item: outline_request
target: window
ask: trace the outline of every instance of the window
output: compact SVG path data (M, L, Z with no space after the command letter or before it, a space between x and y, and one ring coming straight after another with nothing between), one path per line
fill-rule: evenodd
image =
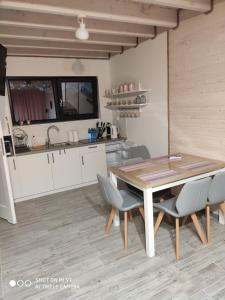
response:
M13 123L14 125L21 124L30 124L74 120L78 120L98 118L98 85L96 77L68 77L58 78L60 77L48 78L44 77L40 78L31 78L25 77L23 78L8 78L8 83L11 106L11 111Z

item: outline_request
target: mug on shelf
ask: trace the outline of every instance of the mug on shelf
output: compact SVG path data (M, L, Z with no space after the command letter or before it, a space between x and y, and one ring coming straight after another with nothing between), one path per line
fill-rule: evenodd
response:
M128 87L129 91L131 91L135 90L135 85L132 81L131 84L130 82Z
M119 88L119 93L123 93L124 92L124 88L123 85L120 85Z
M124 92L128 92L128 84L124 84L123 86L123 90Z

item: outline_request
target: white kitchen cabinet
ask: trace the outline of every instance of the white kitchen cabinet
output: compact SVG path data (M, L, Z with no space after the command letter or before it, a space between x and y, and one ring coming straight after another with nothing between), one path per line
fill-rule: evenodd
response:
M56 192L61 189L64 190L75 187L89 184L96 182L98 173L107 176L105 145L103 143L98 145L93 145L76 148L70 148L46 152L23 155L8 158L9 167L14 199L24 199L35 198L36 195L46 194Z
M57 189L73 186L82 183L81 164L80 158L79 155L79 149L77 148L72 148L68 149L64 149L51 152L50 155L52 170L52 174L53 178L54 188Z
M80 148L81 161L82 165L82 174L83 182L86 183L96 181L97 179L96 175L99 174L106 176L107 172L106 161L105 144L99 144L97 145L93 145L85 147Z
M33 195L47 192L53 190L53 181L52 174L50 157L49 153L43 152L45 153L41 153L19 156L10 158L9 161L10 171L13 190L14 198L20 198Z

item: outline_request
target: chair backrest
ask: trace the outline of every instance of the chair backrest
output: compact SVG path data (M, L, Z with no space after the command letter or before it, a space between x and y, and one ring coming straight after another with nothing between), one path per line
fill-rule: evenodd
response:
M208 195L208 201L213 204L217 204L221 203L225 201L225 172L221 172L221 173L216 174L213 178L211 183Z
M176 208L178 212L181 217L184 216L197 212L205 208L206 206L208 193L211 182L211 176L206 178L195 181L190 182L185 184L182 189L179 195L178 196L176 203Z
M115 208L121 210L121 209L123 205L123 199L119 191L116 187L108 177L104 177L99 174L97 174L97 178L100 185L100 188L103 196L106 202L107 202Z
M128 154L129 158L133 158L140 157L144 159L144 160L146 159L150 159L151 157L149 152L146 146L145 145L142 145L138 146L130 147L129 152L128 150Z

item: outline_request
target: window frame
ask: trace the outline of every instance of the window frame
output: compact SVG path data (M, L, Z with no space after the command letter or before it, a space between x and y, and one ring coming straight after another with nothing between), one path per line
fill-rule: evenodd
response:
M10 81L17 81L22 80L33 81L37 80L42 81L46 81L47 80L52 82L54 102L55 103L56 117L55 119L38 120L34 121L31 120L31 124L22 124L25 125L31 125L51 123L66 122L85 120L95 119L99 119L99 98L98 77L96 76L7 76L6 80L8 95L10 109L12 121L13 126L18 126L20 122L16 122L15 117L15 113L11 94L10 85ZM60 103L61 91L60 93L61 88L60 83L65 81L72 82L92 82L93 86L94 100L94 111L93 113L78 115L78 118L65 119L60 112Z

